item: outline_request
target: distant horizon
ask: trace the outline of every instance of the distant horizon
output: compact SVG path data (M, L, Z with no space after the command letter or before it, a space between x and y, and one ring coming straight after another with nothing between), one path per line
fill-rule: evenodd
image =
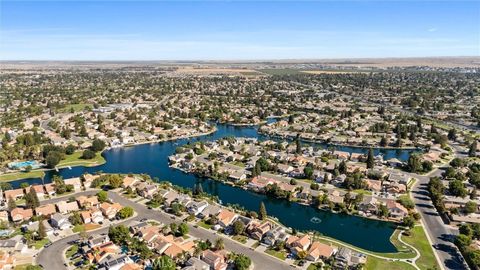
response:
M436 2L424 1L293 1L269 2L218 1L79 1L7 1L0 2L0 59L14 61L202 61L264 61L274 59L316 59L395 58L480 56L480 2L447 1Z
M393 56L377 57L350 57L328 58L293 58L249 59L154 59L150 60L136 59L115 59L111 60L107 59L68 59L0 59L0 62L230 62L234 63L239 62L252 63L270 61L281 62L279 61L312 62L316 61L343 60L346 62L354 60L375 60L406 59L441 59L454 58L463 59L465 58L480 59L480 55L447 55L443 56L413 56L397 57Z

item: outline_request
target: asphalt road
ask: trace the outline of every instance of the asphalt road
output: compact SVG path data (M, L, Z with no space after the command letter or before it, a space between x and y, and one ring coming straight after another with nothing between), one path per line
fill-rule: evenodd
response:
M438 213L431 200L429 194L427 187L430 177L439 176L442 174L443 170L440 168L436 168L426 176L422 176L415 174L408 174L417 179L419 179L412 188L412 196L417 210L421 215L425 226L424 226L432 241L434 250L443 264L443 268L455 270L468 269L466 265L463 262L463 257L453 243L454 236L458 234L458 230L452 228L444 223L441 217ZM457 157L461 157L465 155L463 154L458 146L453 146Z
M250 257L255 266L255 269L291 269L291 267L285 263L264 253L257 252L229 238L223 237L226 250L244 254ZM68 243L79 239L78 235L73 235L55 242L49 247L42 250L37 257L37 263L45 269L52 270L66 269L64 262L62 253L69 245ZM136 220L145 219L143 218L156 220L162 223L167 224L174 222L180 222L180 219L173 220L171 216L163 212L157 210L149 209L143 205L131 201L121 196L114 192L109 191L109 197L114 201L119 203L124 206L129 206L133 208L137 214ZM196 238L205 240L208 239L214 242L219 236L212 231L208 231L201 228L195 228L189 224L190 230L189 234ZM88 234L96 234L108 232L108 228L102 228ZM83 194L90 194L95 193L93 190L81 193L75 195L77 196ZM61 199L53 199L55 200L45 201L44 203L54 202ZM128 223L132 221L126 221L121 223Z

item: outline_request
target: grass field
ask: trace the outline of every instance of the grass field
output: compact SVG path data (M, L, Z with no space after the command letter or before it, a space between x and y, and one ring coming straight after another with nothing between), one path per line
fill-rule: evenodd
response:
M243 235L236 235L232 237L232 239L239 242L244 244L247 243L247 237Z
M77 151L71 155L66 155L65 159L61 161L58 165L58 167L73 166L86 166L88 167L100 165L104 163L105 163L105 159L103 157L100 152L96 153L96 157L95 158L86 160L87 159L81 159L81 157L83 153L83 151Z
M197 223L198 225L199 226L206 229L211 229L212 225L207 224L203 221L201 221Z
M411 265L407 263L403 262L393 261L389 261L377 258L370 256L368 256L367 261L364 268L366 270L389 269L387 270L415 270L415 268Z
M257 70L257 71L270 75L289 75L302 74L302 70L292 69L259 69L261 70Z
M415 226L411 231L411 236L402 236L402 240L418 249L421 255L421 256L416 262L417 266L421 269L431 269L435 267L439 269L436 259L434 255L433 250L426 236L423 226Z
M285 260L286 258L286 252L284 251L277 251L272 249L268 249L264 251L266 252L266 253L278 258L282 260Z
M77 254L78 249L79 249L78 245L72 245L68 250L67 248L67 252L66 250L65 256L68 258L72 257L76 252Z
M48 238L47 238L40 240L33 243L33 245L35 248L36 249L40 249L48 243L50 242Z
M40 170L32 170L34 171L26 172L21 172L5 174L0 175L0 181L12 181L21 179L34 178L43 178L45 174L45 172Z

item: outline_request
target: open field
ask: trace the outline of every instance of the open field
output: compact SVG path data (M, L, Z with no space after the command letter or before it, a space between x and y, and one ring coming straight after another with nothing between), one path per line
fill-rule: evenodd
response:
M433 249L428 240L424 231L423 226L417 226L411 229L411 236L402 236L402 240L411 245L415 247L421 254L420 258L416 262L417 266L421 269L432 269L435 267L439 269L436 259L433 252Z
M364 269L369 270L383 269L396 270L414 270L415 268L411 265L407 263L403 262L395 261L389 261L370 256L369 257L368 255L367 262Z
M77 112L82 111L88 106L92 108L93 108L93 104L83 103L79 103L81 104L72 104L68 105L64 108L60 109L60 112L69 112L73 109L74 112Z
M214 67L210 68L206 67L199 68L189 67L181 67L183 68L179 68L174 72L179 74L200 75L210 75L214 74L231 75L262 75L262 74L253 69L233 68L228 68Z
M83 153L82 151L78 151L70 155L66 155L65 159L61 161L58 165L58 167L75 166L86 166L88 167L100 165L104 163L105 163L105 159L103 157L100 152L96 153L96 157L92 159L82 159L81 157Z
M45 172L41 170L32 170L34 171L26 172L20 172L5 174L0 175L0 182L3 181L12 181L21 179L32 178L43 178L45 174Z

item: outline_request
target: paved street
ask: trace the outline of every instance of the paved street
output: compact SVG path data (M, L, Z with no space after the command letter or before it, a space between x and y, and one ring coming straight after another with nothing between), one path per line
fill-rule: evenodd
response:
M244 254L251 258L255 266L255 269L291 269L291 267L285 263L264 253L257 252L237 242L223 236L226 250ZM38 256L37 263L43 266L44 269L52 270L65 269L62 252L69 246L69 242L79 239L78 235L74 235L55 242L49 247L42 250ZM143 205L131 201L121 196L114 192L109 191L109 197L114 201L119 203L124 206L129 206L133 208L138 215L135 219L139 220L144 218L156 220L162 223L168 224L174 222L180 222L180 220L173 220L170 215L157 210L149 209ZM189 235L204 240L208 239L213 242L220 236L211 231L209 231L189 225L190 229ZM108 228L102 228L88 234L95 234L108 232ZM97 193L94 191L89 191L76 194L76 196ZM57 201L60 199L54 199L48 202ZM125 221L127 224L132 221Z
M453 243L452 243L454 235L458 234L458 231L445 224L435 208L429 196L427 187L430 177L439 176L442 174L443 170L440 168L436 168L427 175L423 176L415 174L409 174L410 176L419 179L412 188L412 196L417 210L421 215L425 226L424 226L432 242L433 242L434 250L443 264L444 269L450 269L455 270L466 269L466 267L463 263L463 259L460 253ZM465 156L457 146L453 145L456 157L463 157Z

